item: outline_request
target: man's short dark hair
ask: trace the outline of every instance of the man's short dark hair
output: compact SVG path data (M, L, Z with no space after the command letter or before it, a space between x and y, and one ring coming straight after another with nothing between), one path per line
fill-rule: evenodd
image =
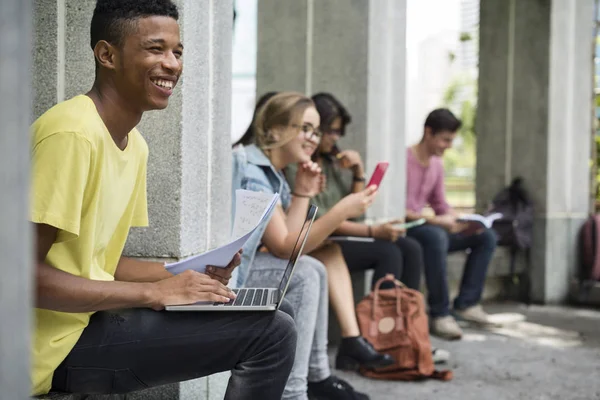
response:
M441 108L433 111L427 116L424 126L431 128L432 134L435 134L443 131L456 132L461 128L462 122L449 110L445 108Z
M165 16L173 18L177 20L179 16L177 6L170 0L98 0L93 15L91 23L91 47L94 48L98 41L103 40L117 46L122 46L124 37L133 29L136 20L140 18L152 16Z

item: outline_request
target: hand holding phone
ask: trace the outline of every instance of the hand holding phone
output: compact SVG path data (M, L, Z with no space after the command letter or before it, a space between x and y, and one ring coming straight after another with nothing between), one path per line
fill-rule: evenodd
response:
M366 187L370 187L370 186L374 185L378 188L382 180L389 165L389 163L387 162L379 162L376 167L374 172Z
M420 218L420 219L413 221L400 223L394 224L393 225L395 228L405 230L424 224L427 220L424 218Z

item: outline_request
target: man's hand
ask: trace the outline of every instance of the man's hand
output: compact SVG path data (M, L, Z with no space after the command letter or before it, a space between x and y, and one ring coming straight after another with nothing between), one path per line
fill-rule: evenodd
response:
M217 302L228 302L236 297L232 291L220 282L207 275L191 270L187 271L167 279L157 282L151 284L151 297L150 306L156 310L160 310L169 305L180 305L191 304L202 301Z
M448 214L440 215L436 216L428 221L432 224L437 225L445 229L450 233L455 234L460 233L466 230L469 226L469 224L460 222L457 221L457 217L453 214Z
M462 233L467 231L467 229L471 226L467 223L461 222L455 222L450 229L449 232L453 234Z
M383 224L377 225L372 227L372 233L375 238L384 240L388 240L394 242L401 236L405 233L405 230L396 228L392 225L397 224L404 222L401 220L394 220Z
M219 281L224 285L228 285L232 273L235 268L241 264L241 258L242 250L239 250L233 258L230 263L226 267L222 267L208 266L206 272L210 277Z
M303 196L314 197L321 191L321 168L317 163L310 161L299 165L298 167L295 179L294 192Z
M438 215L432 218L427 222L441 227L454 234L453 230L458 229L456 217L452 214L446 214L442 215Z

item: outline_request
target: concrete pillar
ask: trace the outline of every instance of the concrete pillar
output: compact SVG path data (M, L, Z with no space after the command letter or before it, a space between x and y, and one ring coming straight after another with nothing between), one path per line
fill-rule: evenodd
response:
M139 127L150 148L148 172L148 197L150 228L132 230L125 252L129 256L167 260L198 254L227 240L230 232L231 164L230 157L231 57L233 8L231 1L213 0L175 0L179 6L181 34L184 45L184 73L166 110L146 113ZM35 35L36 39L34 68L35 112L36 117L57 102L88 91L93 82L94 72L93 54L89 44L89 31L95 0L41 0L35 2ZM155 398L174 398L176 391L181 399L195 399L222 398L224 391L220 385L224 376L181 383L179 386L163 388L167 390Z
M311 95L321 91L331 92L345 104L354 119L340 147L359 150L366 164L367 174L371 173L378 161L387 160L390 166L376 203L369 211L369 216L375 218L400 216L404 214L405 194L405 146L404 142L405 110L405 74L406 0L258 0L258 13L257 95L273 90L293 90Z
M31 61L31 2L23 0L0 1L0 82L5 82L0 87L0 120L2 124L0 131L0 207L0 273L4 278L0 280L0 342L0 399L28 398L30 392L29 366L32 295L32 244L30 226L25 222L28 216L29 146L28 128L30 117L30 80L29 68Z
M577 232L589 209L589 168L592 127L592 55L594 0L547 0L543 1L481 0L479 87L477 130L478 137L476 194L478 209L484 209L495 193L517 176L522 176L535 202L536 212L532 253L532 297L535 301L552 303L565 301L568 293L568 284L574 273L576 264L576 242Z

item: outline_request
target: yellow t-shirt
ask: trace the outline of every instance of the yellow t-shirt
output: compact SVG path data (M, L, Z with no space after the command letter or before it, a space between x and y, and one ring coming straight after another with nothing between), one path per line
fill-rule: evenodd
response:
M32 143L31 200L31 222L51 225L59 229L57 239L49 251L46 261L49 265L74 275L95 280L114 280L114 274L131 226L148 226L146 191L147 144L136 128L129 133L127 147L123 151L117 147L89 97L81 95L52 107L31 126ZM34 395L47 393L51 387L53 372L73 348L93 313L65 313L35 308L36 323L33 345L32 391Z

